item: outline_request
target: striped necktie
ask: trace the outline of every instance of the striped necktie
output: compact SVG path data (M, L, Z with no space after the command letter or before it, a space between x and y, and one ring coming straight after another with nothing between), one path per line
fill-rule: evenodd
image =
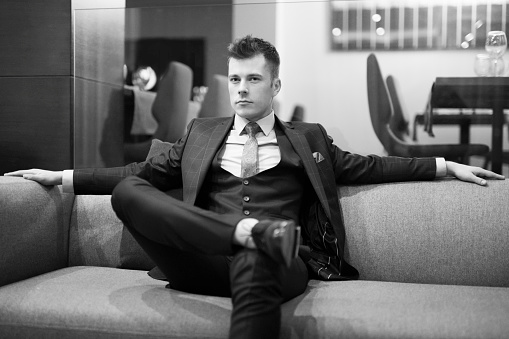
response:
M244 146L241 163L241 169L242 177L246 178L255 175L258 171L258 143L255 137L257 133L262 131L259 125L255 122L249 122L245 127L241 134L246 133L249 138Z

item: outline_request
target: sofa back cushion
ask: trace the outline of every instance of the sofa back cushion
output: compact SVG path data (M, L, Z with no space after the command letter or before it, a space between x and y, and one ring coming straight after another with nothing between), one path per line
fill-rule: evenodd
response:
M114 267L149 270L155 266L152 261L141 248L116 216L111 206L111 195L98 196L94 195L79 195L75 197L70 226L69 266L76 266L82 265L91 266Z
M131 269L149 270L156 266L153 262L137 243L112 210L111 203L111 196L79 195L75 197L71 220L70 233L69 266L83 265L92 266L117 267ZM153 138L147 159L168 151L173 147L171 143L161 141ZM170 193L175 197L181 196L181 190Z
M451 179L446 179L427 182L414 182L373 185L340 187L339 191L346 230L346 256L351 264L360 271L360 279L401 282L509 287L509 181L489 180L486 187Z

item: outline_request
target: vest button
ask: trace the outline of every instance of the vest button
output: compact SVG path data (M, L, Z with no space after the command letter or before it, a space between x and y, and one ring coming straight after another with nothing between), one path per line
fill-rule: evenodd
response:
M248 216L249 214L250 216L250 211L249 210L245 210L243 211L244 215Z
M245 179L247 180L243 180L243 184L246 185L247 185L249 184L249 180Z
M248 196L244 196L243 199L245 202L249 202L250 201L250 197Z

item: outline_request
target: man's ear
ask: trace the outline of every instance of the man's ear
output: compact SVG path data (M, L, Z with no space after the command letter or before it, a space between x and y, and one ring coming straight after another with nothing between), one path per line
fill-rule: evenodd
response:
M279 92L281 88L281 80L279 78L275 78L273 82L273 97L275 97Z

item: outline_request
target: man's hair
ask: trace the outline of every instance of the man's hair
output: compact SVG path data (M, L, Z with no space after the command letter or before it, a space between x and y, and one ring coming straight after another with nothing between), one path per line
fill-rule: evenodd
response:
M232 58L237 60L248 59L259 55L263 55L267 62L270 69L271 77L271 81L279 77L279 72L280 60L279 55L275 47L270 43L262 39L248 35L236 40L228 46L228 65Z

